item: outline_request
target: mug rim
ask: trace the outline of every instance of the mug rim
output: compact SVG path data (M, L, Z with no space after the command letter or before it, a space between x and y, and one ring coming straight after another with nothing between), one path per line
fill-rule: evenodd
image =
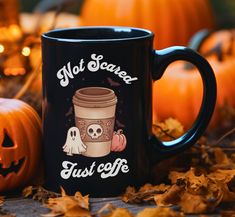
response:
M132 27L116 26L83 26L85 27L60 28L48 31L42 34L41 37L44 40L59 42L107 42L120 42L138 40L146 39L151 38L155 35L154 34L153 32L147 29L141 28ZM134 31L139 33L143 33L143 35L141 36L133 36L116 38L92 39L71 39L71 38L51 36L51 34L53 34L70 31L78 31L80 30L98 30L96 31L103 30L113 30L113 32L129 32Z

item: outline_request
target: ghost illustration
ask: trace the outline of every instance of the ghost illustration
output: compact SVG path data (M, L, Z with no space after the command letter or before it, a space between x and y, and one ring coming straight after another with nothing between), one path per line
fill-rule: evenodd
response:
M72 156L74 154L80 154L84 152L86 152L86 145L82 142L80 132L78 128L76 127L72 127L68 130L67 134L67 138L64 146L63 147L63 151L67 153L67 155Z

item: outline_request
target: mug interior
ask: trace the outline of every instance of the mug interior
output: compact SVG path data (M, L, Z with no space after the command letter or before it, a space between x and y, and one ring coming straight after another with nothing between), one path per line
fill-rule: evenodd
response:
M81 27L79 28L75 28L59 29L50 31L42 35L43 38L60 41L102 41L125 40L138 39L150 37L154 34L150 31L145 29L126 27Z

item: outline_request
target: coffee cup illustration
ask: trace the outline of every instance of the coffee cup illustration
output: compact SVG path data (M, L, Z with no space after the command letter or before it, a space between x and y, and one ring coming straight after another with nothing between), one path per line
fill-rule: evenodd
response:
M117 98L113 90L107 88L101 87L85 87L77 90L73 96L73 100L75 115L75 126L79 129L81 138L86 147L86 151L81 153L83 155L89 157L101 157L109 154L111 150L111 145L113 136L115 119L115 115L117 100Z

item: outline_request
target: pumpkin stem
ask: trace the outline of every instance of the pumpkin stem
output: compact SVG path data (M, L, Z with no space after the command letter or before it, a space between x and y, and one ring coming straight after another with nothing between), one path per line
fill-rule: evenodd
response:
M191 39L188 44L188 47L199 52L201 47L205 40L206 41L214 32L214 31L206 29L204 29L200 31L195 34Z
M118 135L123 134L123 130L122 129L118 129L120 130L117 130L117 134L120 134Z
M194 50L199 52L202 45L204 41L206 41L211 35L212 33L213 35L214 31L206 29L202 29L202 30L196 33L190 40L188 44L188 47ZM186 70L191 70L195 68L195 67L192 63L188 62L187 61L184 65L183 69Z

